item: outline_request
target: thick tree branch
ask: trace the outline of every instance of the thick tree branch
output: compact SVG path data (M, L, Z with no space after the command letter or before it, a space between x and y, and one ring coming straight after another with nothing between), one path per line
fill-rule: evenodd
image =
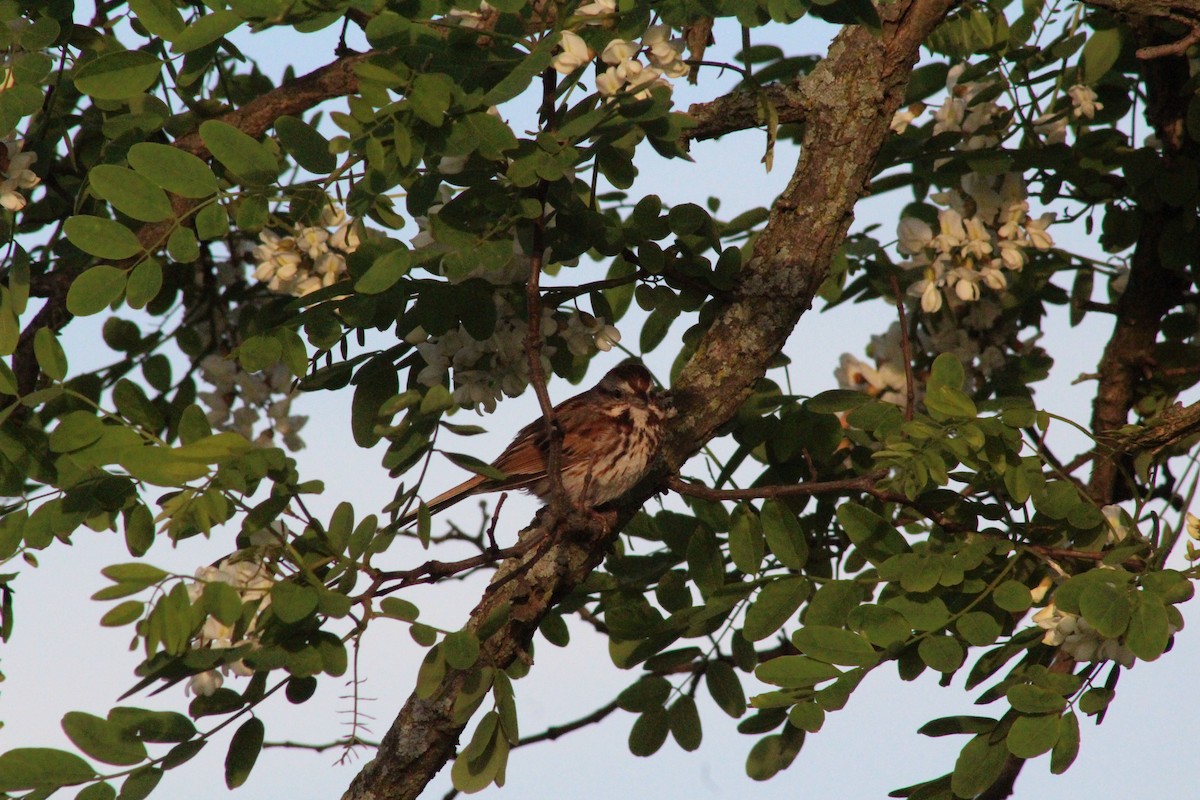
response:
M762 109L768 105L774 107L780 124L797 123L804 121L806 110L806 101L799 81L784 85L774 84L762 87L754 91L739 89L710 101L694 104L689 107L688 114L697 124L683 133L688 141L704 141L730 133L762 126L765 122Z
M1154 353L1164 316L1182 300L1188 282L1184 274L1163 264L1161 248L1182 211L1163 203L1155 211L1148 210L1142 215L1141 231L1133 253L1128 287L1116 303L1115 327L1098 366L1098 384L1091 425L1098 444L1088 488L1090 496L1101 505L1131 496L1130 488L1121 482L1122 464L1110 454L1109 436L1126 426L1130 414L1154 368ZM1168 166L1183 154L1195 155L1196 146L1186 134L1187 94L1182 91L1190 75L1187 58L1171 57L1145 62L1143 69L1148 98L1147 116L1164 145L1163 159ZM1154 43L1158 34L1144 23L1133 27L1141 42Z
M560 597L575 588L602 559L614 535L648 497L663 486L669 473L699 449L734 413L783 344L813 298L852 219L853 209L867 182L893 113L900 105L921 43L955 2L951 0L908 0L883 7L884 25L881 34L853 27L840 33L826 58L797 88L808 111L801 156L789 186L778 199L732 299L718 313L673 387L678 412L663 451L664 465L623 502L614 515L562 524L544 512L523 537L538 536L539 546L503 565L466 626L471 630L491 632L482 641L479 663L502 669L522 655L539 621ZM344 798L415 798L453 754L465 724L454 720L453 709L470 675L450 669L433 692L411 696L383 740L376 758L357 776Z

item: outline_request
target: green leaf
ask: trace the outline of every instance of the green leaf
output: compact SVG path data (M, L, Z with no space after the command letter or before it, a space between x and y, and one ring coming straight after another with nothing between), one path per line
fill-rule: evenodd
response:
M66 303L68 311L77 316L89 316L105 310L125 292L127 279L125 271L109 265L97 265L83 272L73 281L67 294Z
M958 619L955 626L959 634L970 644L974 646L985 646L993 644L999 637L1002 631L1001 623L990 614L983 612L973 611L965 614Z
M1079 599L1079 608L1084 619L1104 637L1115 638L1125 633L1132 616L1132 608L1128 593L1124 590L1106 582L1096 581L1086 587Z
M163 279L163 272L161 264L153 258L148 258L141 261L128 276L128 281L125 287L126 295L126 302L131 308L141 309L157 296L162 287Z
M1012 686L1007 690L1006 695L1010 705L1016 710L1026 714L1061 713L1066 706L1066 701L1064 697L1048 689L1031 684L1017 684Z
M1080 741L1079 720L1073 711L1068 711L1060 719L1058 737L1052 750L1050 767L1053 774L1062 774L1068 769L1075 759L1078 753Z
M365 294L377 294L388 290L403 278L409 271L411 267L411 251L401 247L389 251L376 258L368 269L355 283L355 290Z
M993 593L993 600L998 607L1006 611L1017 613L1027 610L1032 604L1032 595L1028 587L1018 581L1008 580L1000 584Z
M870 397L861 392L846 390L828 390L811 398L804 403L804 407L808 410L815 413L839 413L856 408L870 401Z
M480 649L480 641L473 631L464 629L448 634L442 642L442 650L447 664L454 669L467 670L474 666L478 660Z
M721 587L725 580L725 567L724 560L715 535L708 528L698 525L686 545L686 558L689 575L703 596L707 597Z
M1081 54L1082 68L1080 83L1089 86L1095 85L1115 64L1120 54L1122 42L1122 36L1120 26L1093 31L1084 46Z
M101 626L112 627L117 627L132 623L140 619L146 606L141 601L128 600L119 604L104 614L100 621Z
M932 669L948 674L956 671L962 664L965 657L965 652L962 646L955 638L948 636L928 636L920 641L918 648L918 654L922 661Z
M125 167L101 163L89 171L89 181L92 188L99 196L125 215L144 222L156 222L170 218L174 215L170 201L162 189L156 186L145 176Z
M142 800L151 794L161 780L163 773L161 769L150 767L142 767L132 772L122 785L118 800Z
M274 127L282 145L301 167L317 175L326 175L337 167L336 157L330 152L328 140L312 126L295 117L285 115L276 119Z
M15 748L0 755L0 791L10 792L19 790L44 788L78 784L94 778L96 773L85 761L75 754L48 748Z
M745 638L751 641L760 641L772 635L794 617L800 606L811 592L811 583L802 576L783 576L765 584L747 610L743 631Z
M792 634L792 641L799 650L812 657L833 664L853 666L871 666L878 662L879 654L866 638L859 634L840 628L821 625L807 625Z
M167 711L156 711L133 707L116 707L109 712L108 717L110 722L127 731L139 741L158 743L175 743L187 741L196 735L196 727L188 717L177 712Z
M158 187L187 198L200 199L214 194L218 189L218 180L207 164L197 156L172 146L156 143L145 142L132 145L127 156L131 166Z
M61 418L58 425L49 437L49 445L51 452L58 453L70 452L81 449L96 442L104 433L105 425L91 411L73 411Z
M488 91L479 102L483 107L499 105L522 94L534 78L540 75L550 64L553 57L553 52L558 43L558 37L545 36L538 44L522 61Z
M767 546L783 566L792 569L803 569L808 557L808 547L802 530L794 512L786 505L778 500L770 499L764 503L761 518L761 523Z
M270 184L279 172L275 157L266 145L229 124L216 120L207 120L201 124L199 130L201 138L216 159L238 177L252 184Z
M140 446L121 453L118 462L132 477L155 485L168 487L179 486L209 474L210 470L206 464L178 458L170 448L150 446Z
M244 784L253 768L262 748L265 732L264 724L257 717L252 717L240 726L232 737L225 761L225 781L228 788L233 789Z
M901 534L887 521L867 508L852 502L845 502L837 509L837 517L850 540L871 563L876 565L895 555L909 551L909 546Z
M88 215L77 215L68 218L64 224L64 233L70 242L85 253L104 259L119 260L132 257L142 252L142 247L136 235L130 230L114 220Z
M114 800L117 794L111 783L103 782L94 783L87 786L75 795L75 800Z
M745 574L752 575L759 572L765 553L765 542L759 518L746 504L739 504L732 514L728 540L731 559L736 567Z
M1169 641L1169 619L1167 610L1160 598L1149 592L1141 592L1128 624L1125 643L1137 658L1148 661L1155 660L1164 652Z
M951 782L951 787L956 797L965 798L975 797L994 784L1001 774L1007 759L1007 750L1002 743L990 743L990 734L980 734L971 740L962 750L956 762Z
M144 745L118 726L105 719L81 712L69 712L62 718L62 728L74 745L83 752L101 762L121 766L131 766L139 763L147 758L147 751Z
M168 577L169 573L144 562L131 562L122 564L111 565L102 569L100 573L114 582L138 584L145 587L155 584Z
M271 610L283 623L290 624L300 622L317 610L319 599L316 591L310 587L301 586L290 581L279 581L271 588Z
M739 678L734 668L724 661L709 661L705 667L705 678L706 686L714 701L720 709L733 718L739 718L744 714L747 707L745 694Z
M919 734L931 737L937 737L949 735L988 733L995 728L996 720L987 717L967 716L962 715L935 719L925 724L918 730Z
M171 51L175 53L187 53L213 43L242 24L243 20L233 11L219 10L200 17L191 22L184 30L176 34L172 42Z
M167 243L167 253L173 261L185 264L195 262L200 256L199 242L193 230L186 227L178 227L169 235Z
M64 380L68 371L68 365L65 352L55 333L48 327L38 328L34 338L34 352L36 361L44 373L52 379L58 381Z
M760 664L755 670L755 675L758 679L770 684L787 688L795 688L810 687L818 683L840 677L842 672L830 664L804 656L785 655L772 658Z
M698 749L702 741L702 726L696 703L690 695L681 695L671 706L668 710L668 725L671 734L682 749L689 753Z
M162 62L149 52L124 50L106 53L86 63L77 69L74 76L75 87L82 93L99 100L123 100L142 93L159 79Z
M453 463L461 468L493 480L503 480L508 477L506 473L487 463L467 454L455 453L443 451L443 455Z
M848 620L848 627L863 634L877 647L885 648L893 644L904 641L912 635L913 629L904 616L894 609L873 604L855 605L848 614L841 617ZM806 622L819 623L813 616L811 606L806 615Z
M648 757L657 752L665 742L670 729L669 717L666 710L660 708L641 714L635 722L630 732L628 744L632 754L641 757Z
M171 0L128 0L129 7L134 13L137 19L145 29L155 36L169 41L184 29L185 23L178 9Z
M1049 751L1053 748L1059 737L1059 718L1057 714L1030 715L1022 715L1015 720L1008 733L1006 744L1009 752L1020 758L1033 758Z
M382 600L380 605L381 611L384 615L405 621L411 622L416 620L420 613L418 607L409 601L395 597L389 597Z

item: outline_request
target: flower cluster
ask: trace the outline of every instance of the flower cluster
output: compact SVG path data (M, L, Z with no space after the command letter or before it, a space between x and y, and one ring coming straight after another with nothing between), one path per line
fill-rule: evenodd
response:
M32 152L22 152L23 142L10 138L3 140L7 157L7 167L2 171L3 179L0 183L0 205L10 211L16 212L24 209L28 201L27 192L40 183L40 179L30 168L37 158L37 154Z
M610 40L599 56L606 68L596 77L596 87L601 96L611 101L621 94L628 94L637 99L646 99L654 86L672 87L667 78L679 78L687 75L691 68L682 60L683 44L682 39L671 39L671 28L664 24L648 27L638 43L618 38ZM560 42L561 52L555 56L551 66L561 74L570 75L591 61L596 56L581 36L571 31L563 31ZM615 3L596 2L580 8L576 13L586 18L615 12ZM643 55L649 63L643 63L638 57Z
M1047 229L1054 219L1054 214L1046 213L1036 218L1030 217L1025 182L1019 173L1010 173L994 177L969 173L961 179L960 187L935 194L932 199L944 206L937 214L938 231L922 220L914 217L903 218L898 225L898 252L909 257L901 267L923 270L923 277L910 287L909 294L920 298L922 310L931 314L941 310L944 301L968 303L979 301L983 287L998 292L1008 287L1007 273L1020 271L1028 260L1029 250L1044 251L1055 245Z
M494 411L501 396L518 396L529 383L529 363L525 347L528 326L500 294L495 294L498 320L494 333L485 341L477 341L461 326L436 336L429 335L423 328L417 327L405 339L414 345L427 365L418 372L417 381L425 387L443 383L448 372L453 370L454 400L460 406L488 412ZM620 333L615 327L582 312L568 314L546 307L542 310L541 337L560 336L573 355L586 355L598 350L607 351L620 341ZM542 369L548 375L551 371L550 359L557 350L553 344L545 343L541 350Z
M245 372L234 360L215 355L208 355L199 362L201 375L213 387L212 391L199 392L198 396L209 408L207 415L210 424L219 430L237 432L248 439L264 445L272 444L277 435L289 450L296 451L304 448L305 444L298 434L308 420L307 416L291 415L291 403L297 393L293 387L291 375L283 365L279 364L259 373ZM264 416L267 425L256 434L255 429Z
M346 256L357 249L361 238L358 224L349 220L341 209L325 207L318 226L296 225L294 234L284 236L265 228L260 234L261 244L252 251L253 259L258 262L253 277L266 284L271 291L302 297L319 289L333 285L347 274Z
M885 334L873 336L866 352L875 362L873 366L846 352L841 356L840 363L834 374L840 389L859 391L881 400L903 406L906 402L907 385L900 327L898 322L892 324Z
M1042 641L1047 645L1061 647L1064 652L1081 662L1115 661L1127 668L1134 666L1135 657L1131 650L1118 638L1108 638L1101 635L1081 616L1058 609L1052 600L1048 605L1036 613L1032 618L1034 623L1046 631Z
M252 603L257 605L241 639L234 640L234 625L229 625L212 616L207 617L199 633L192 642L196 648L224 649L241 646L253 642L258 618L270 603L270 591L275 582L274 577L260 558L253 557L238 559L231 557L223 560L215 567L209 566L198 569L195 574L196 580L187 587L192 604L199 602L207 584L215 582L225 583L237 591L243 604ZM210 696L223 685L224 675L251 676L253 671L239 660L222 666L220 671L213 669L194 675L190 680L186 690L199 696Z

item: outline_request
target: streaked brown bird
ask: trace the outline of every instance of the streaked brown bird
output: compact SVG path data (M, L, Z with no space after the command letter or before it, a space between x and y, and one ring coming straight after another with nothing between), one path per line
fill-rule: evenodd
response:
M675 414L668 395L654 388L652 376L644 366L630 362L614 367L594 387L555 406L555 418L562 435L560 468L566 500L579 507L596 507L629 491L645 473L661 442L667 419ZM507 476L501 480L478 475L439 495L426 504L433 514L471 495L511 489L523 489L548 502L553 486L547 472L549 441L545 420L540 418L521 429L514 440L492 464ZM415 511L405 517L404 525L416 517Z

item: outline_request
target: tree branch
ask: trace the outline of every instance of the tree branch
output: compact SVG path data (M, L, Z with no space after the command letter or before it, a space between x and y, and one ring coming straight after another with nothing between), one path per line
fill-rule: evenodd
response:
M471 614L467 629L491 633L482 637L479 663L503 670L522 653L541 619L561 596L575 588L602 559L617 531L650 496L663 487L670 472L699 449L731 417L808 308L852 219L853 207L865 187L892 116L901 103L921 43L952 6L955 0L904 0L882 7L883 29L879 35L861 28L847 28L837 37L826 59L797 87L808 110L801 156L789 185L777 201L731 300L718 313L673 387L677 409L658 469L600 522L600 514L564 522L543 511L523 537L539 536L539 546L502 565L485 595ZM453 755L466 724L454 720L453 707L468 681L469 673L451 668L432 691L410 697L382 741L376 758L364 767L345 794L346 800L373 798L414 798Z

